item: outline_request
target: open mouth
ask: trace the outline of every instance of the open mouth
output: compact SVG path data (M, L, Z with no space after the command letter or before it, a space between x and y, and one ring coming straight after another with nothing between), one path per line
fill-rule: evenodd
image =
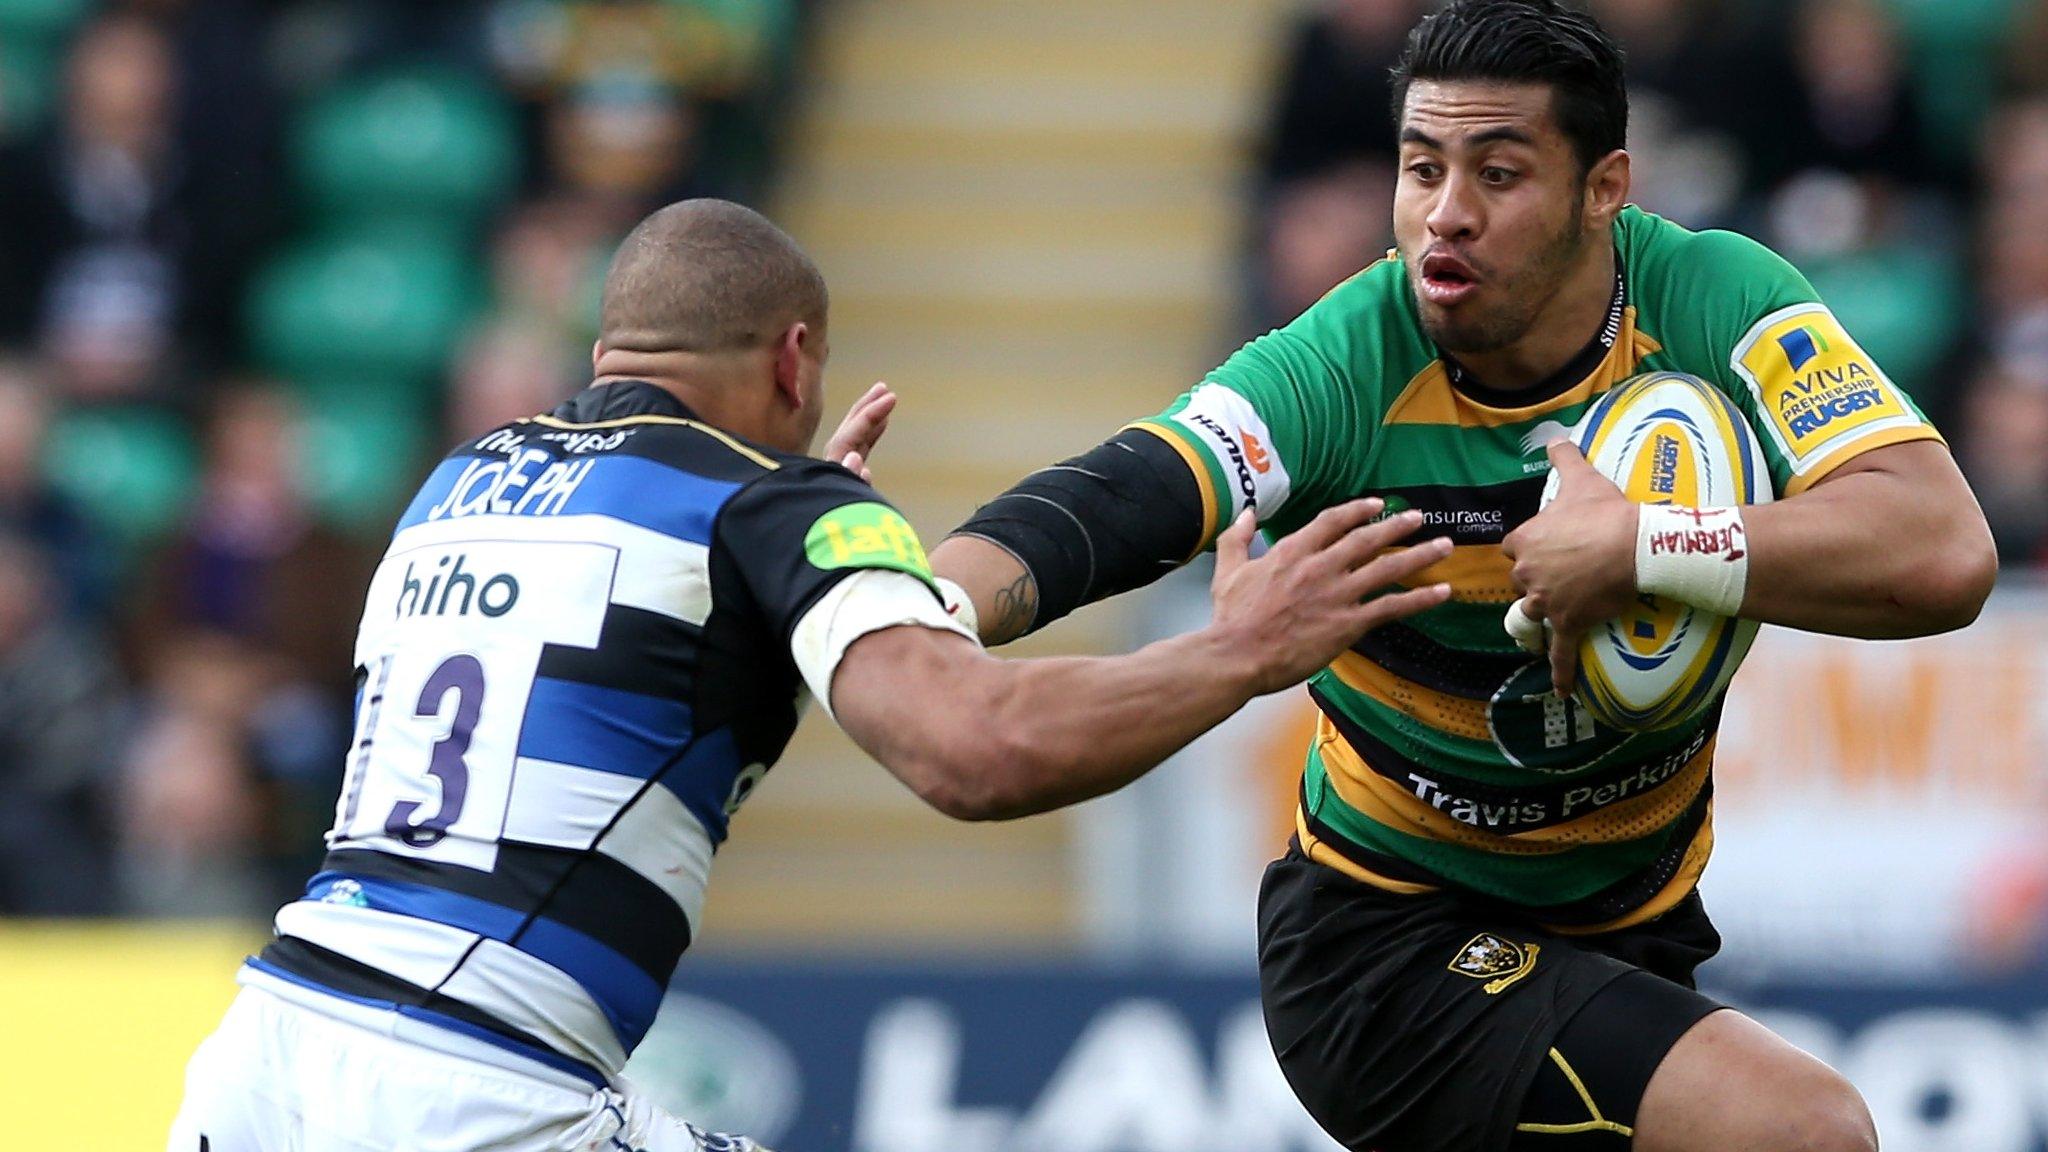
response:
M1444 253L1433 253L1424 257L1420 265L1420 285L1423 295L1435 303L1449 305L1461 300L1477 287L1479 281L1476 271L1468 264L1455 256Z

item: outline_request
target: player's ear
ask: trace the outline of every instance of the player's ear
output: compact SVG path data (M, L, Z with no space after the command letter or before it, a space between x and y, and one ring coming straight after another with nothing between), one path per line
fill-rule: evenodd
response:
M773 375L777 393L793 411L800 411L804 406L801 366L809 342L814 338L808 325L801 321L791 324L776 342L773 355Z
M1628 201L1631 178L1631 159L1627 151L1618 149L1597 160L1589 170L1585 182L1585 210L1589 227L1604 228L1610 225Z

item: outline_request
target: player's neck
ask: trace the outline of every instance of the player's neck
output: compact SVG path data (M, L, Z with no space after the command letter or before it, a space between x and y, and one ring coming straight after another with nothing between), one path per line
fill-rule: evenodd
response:
M1522 340L1493 352L1456 355L1459 365L1475 380L1491 390L1509 392L1532 388L1549 380L1573 362L1607 326L1616 291L1616 255L1612 243L1592 244L1567 276L1565 282L1543 307Z
M640 353L606 350L597 359L592 387L632 381L655 385L676 398L701 422L742 437L771 445L775 443L775 429L767 394L773 390L759 371L734 354Z

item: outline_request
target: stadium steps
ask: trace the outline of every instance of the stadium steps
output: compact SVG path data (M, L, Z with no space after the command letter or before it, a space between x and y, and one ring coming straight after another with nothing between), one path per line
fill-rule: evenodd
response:
M1292 0L846 0L823 8L805 69L810 85L790 131L775 216L816 256L833 288L831 384L834 410L876 378L889 380L905 399L877 461L877 479L931 540L1025 471L1089 446L1131 418L1159 408L1214 360L1241 234L1242 166ZM706 910L712 948L861 946L889 953L951 946L1008 952L1072 946L1081 932L1066 818L964 826L930 813L816 714L736 823ZM1083 612L1017 651L1111 650L1127 647L1128 614L1112 604Z

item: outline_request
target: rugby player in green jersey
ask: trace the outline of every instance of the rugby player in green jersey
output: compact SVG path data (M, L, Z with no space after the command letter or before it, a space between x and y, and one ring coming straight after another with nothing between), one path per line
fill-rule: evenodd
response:
M1726 232L1694 233L1628 205L1627 100L1619 49L1591 19L1548 0L1457 0L1414 29L1396 79L1401 155L1393 218L1398 250L1334 290L1289 326L1252 342L1158 416L1138 421L1086 455L1034 474L985 507L933 553L934 566L987 642L1007 641L1091 601L1138 587L1197 554L1248 509L1275 538L1296 531L1325 507L1366 494L1425 515L1424 537L1450 538L1453 551L1415 578L1451 583L1449 602L1370 633L1310 682L1322 724L1306 757L1294 843L1268 871L1260 900L1260 966L1268 1027L1283 1069L1309 1109L1338 1140L1359 1152L1865 1152L1877 1143L1866 1105L1840 1076L1760 1026L1694 991L1693 972L1721 943L1694 889L1712 845L1710 764L1720 705L1681 727L1638 735L1604 730L1563 696L1579 635L1647 591L1789 627L1860 637L1904 637L1960 627L1975 616L1996 574L1989 530L1940 438L1789 265L1754 241ZM1638 546L1674 510L1634 506L1562 437L1594 400L1625 378L1653 369L1691 372L1725 391L1760 435L1779 501L1715 514L1719 551L1675 561ZM1552 633L1550 660L1521 654L1502 626L1514 603ZM1539 516L1539 494L1554 469L1562 492Z

